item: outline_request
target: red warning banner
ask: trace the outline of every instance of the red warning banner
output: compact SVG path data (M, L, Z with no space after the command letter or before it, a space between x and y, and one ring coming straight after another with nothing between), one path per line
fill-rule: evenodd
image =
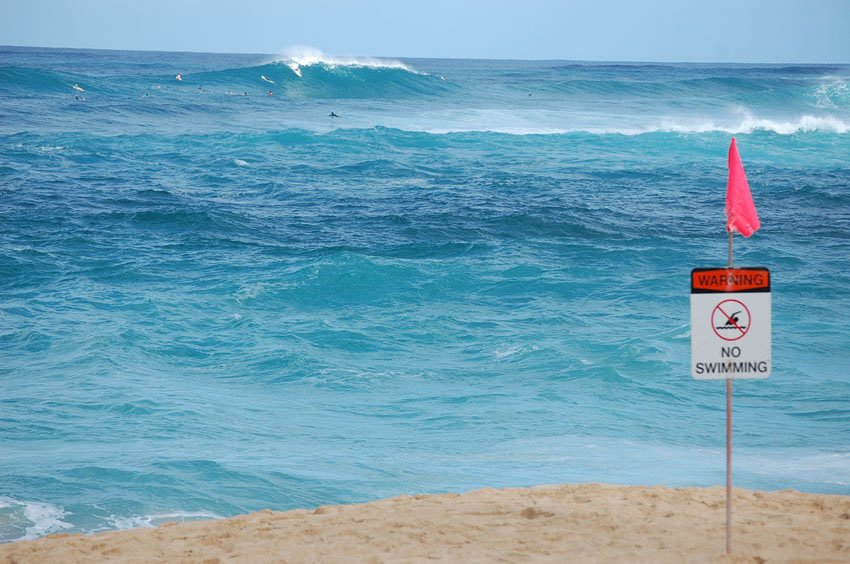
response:
M693 269L691 277L691 293L716 293L749 292L770 292L770 273L766 267L728 268L699 268Z

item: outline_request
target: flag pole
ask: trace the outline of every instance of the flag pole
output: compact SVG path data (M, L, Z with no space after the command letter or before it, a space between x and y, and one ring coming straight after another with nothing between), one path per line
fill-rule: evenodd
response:
M726 210L728 239L728 259L727 268L731 270L733 263L733 233L736 231L745 237L749 237L762 226L757 214L735 138L732 137L728 154L728 173L726 196ZM732 443L732 380L731 375L727 379L727 418L726 441L727 445L726 506L726 554L731 554L732 520L732 457L731 453Z
M727 377L726 382L726 554L731 554L732 534L732 474L731 470L732 426L732 379ZM729 230L728 239L728 253L727 268L731 269L733 265L733 232Z

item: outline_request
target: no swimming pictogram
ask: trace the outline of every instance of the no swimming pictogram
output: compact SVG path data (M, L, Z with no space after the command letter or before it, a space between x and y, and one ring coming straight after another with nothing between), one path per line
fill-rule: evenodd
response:
M749 310L744 303L736 299L727 299L717 304L714 308L711 315L711 323L712 329L717 336L726 341L735 341L741 339L749 332L751 324L751 315Z

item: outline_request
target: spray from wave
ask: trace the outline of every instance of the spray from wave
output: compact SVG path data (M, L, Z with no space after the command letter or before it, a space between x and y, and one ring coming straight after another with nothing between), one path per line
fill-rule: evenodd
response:
M415 74L425 74L418 71L400 61L388 59L383 59L368 57L343 57L326 55L317 49L305 46L299 46L286 49L281 56L268 61L267 63L284 63L299 77L303 77L302 68L313 66L322 66L329 69L334 69L339 67L403 70Z
M827 77L827 81L820 84L814 94L815 102L816 107L834 109L847 106L850 101L850 90L846 81L839 78L831 78Z
M722 124L712 121L707 121L700 123L679 123L666 121L657 126L639 133L657 131L683 133L694 133L721 132L733 134L748 134L757 131L773 132L782 135L789 135L799 133L826 132L842 134L850 132L850 124L838 118L831 116L824 116L802 115L795 119L788 120L759 118L748 114L740 122L733 124Z

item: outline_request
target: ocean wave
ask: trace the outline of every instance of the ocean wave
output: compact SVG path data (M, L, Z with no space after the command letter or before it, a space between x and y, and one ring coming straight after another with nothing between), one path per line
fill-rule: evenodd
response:
M171 98L189 93L195 94L243 95L273 92L292 97L324 99L357 99L370 98L383 99L401 97L438 95L449 91L452 87L447 80L417 70L398 60L357 57L336 57L324 55L320 51L303 49L286 56L273 58L259 64L194 72L174 74L144 75L90 75L24 67L0 67L0 94L7 93L18 98L23 93L59 94L64 93L74 96L103 95L124 100L135 100L139 97ZM145 111L152 111L151 104L144 104ZM130 107L134 109L139 105L134 101Z
M117 529L127 529L143 527L146 528L153 528L169 522L182 522L213 519L222 519L223 517L214 513L201 511L199 512L189 512L178 511L170 513L155 514L125 517L113 515L107 519L110 528Z
M89 77L84 76L41 69L22 67L0 67L0 92L37 91L52 93L66 92L70 94L82 92L89 89L88 82Z
M64 520L71 513L60 507L47 503L20 500L5 496L0 496L0 542L14 542L35 539L62 531L90 533L106 530L140 528L153 528L169 522L183 522L213 519L223 519L221 515L207 511L179 511L131 516L110 515L84 527L80 528Z
M658 126L642 132L646 133L657 131L683 133L694 133L717 132L736 134L746 134L761 131L773 132L782 135L788 135L800 133L823 132L844 134L850 131L850 123L832 116L816 116L806 114L795 119L785 120L760 118L753 116L748 116L737 124L723 125L713 121L707 121L699 123L678 123L674 121L663 122Z
M827 81L820 84L813 95L815 99L815 105L819 108L825 108L834 109L847 106L850 102L850 91L845 80L838 78L832 78L826 77Z
M411 126L399 125L401 130L442 135L461 133L492 133L525 136L530 135L565 135L583 133L593 135L619 135L632 136L656 133L700 134L713 133L748 134L761 131L785 135L816 132L842 134L850 133L850 122L831 116L816 116L807 114L791 119L770 119L748 116L736 122L726 123L714 119L696 120L683 120L678 118L664 119L646 125L632 124L622 126L601 124L597 125L553 126L540 127L531 124L523 125L504 123L477 123L461 124L445 127Z
M439 77L419 72L401 62L375 59L323 57L318 55L269 60L260 65L184 74L178 88L184 90L202 90L212 94L223 89L231 93L251 92L256 93L257 89L273 94L282 94L288 97L312 99L381 99L415 97L428 97L450 92L454 86Z
M266 62L266 64L277 63L282 63L289 67L297 76L302 77L302 67L323 66L329 69L340 67L384 69L394 69L422 75L426 74L418 71L401 61L368 57L351 57L329 56L314 48L305 46L296 46L285 50L283 54Z
M45 535L72 528L74 526L62 520L68 513L63 509L53 505L39 502L23 501L0 495L0 537L0 541L10 541L31 540Z

